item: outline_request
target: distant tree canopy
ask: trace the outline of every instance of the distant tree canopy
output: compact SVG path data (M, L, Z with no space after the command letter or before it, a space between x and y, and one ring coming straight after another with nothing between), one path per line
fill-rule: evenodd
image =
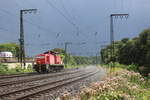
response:
M82 56L74 56L68 53L66 55L67 59L66 57L67 61L67 63L70 65L80 65L87 64L85 65L94 64L96 63L96 57L92 57ZM65 63L65 50L61 48L54 48L56 49L52 49L52 51L60 53L61 57Z
M125 38L120 41L117 41L114 43L115 47L113 58L114 59L111 59L110 54L111 46L109 45L105 48L101 50L102 60L105 63L110 63L110 61L116 62L120 62L119 63L128 65L131 64L136 64L140 66L145 66L150 67L150 29L147 29L145 30L139 34L139 36L130 40L129 38Z
M56 48L52 49L52 51L57 52L61 54L65 54L65 50L61 48Z
M6 43L4 44L0 44L0 52L4 51L8 51L13 53L13 56L18 57L19 55L19 45L15 43Z

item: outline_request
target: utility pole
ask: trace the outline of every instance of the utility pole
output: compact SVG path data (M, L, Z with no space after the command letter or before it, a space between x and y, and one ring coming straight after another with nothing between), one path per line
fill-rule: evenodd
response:
M65 60L64 58L65 65L67 68L68 58L67 53L67 49L68 45L74 44L75 45L81 45L86 44L86 42L76 43L69 42L65 42Z
M98 65L98 61L99 59L98 58L99 52L97 52L96 55L96 67Z
M112 65L111 63L111 67L114 67L113 63L114 59L113 61L114 49L115 49L114 44L114 33L113 20L114 16L116 18L120 17L121 19L125 17L127 19L129 15L130 14L111 14L110 17L110 36L111 50L111 58L110 58Z
M29 13L35 12L38 10L36 9L23 9L25 10L20 10L20 40L19 38L20 46L20 59L21 69L22 67L22 63L24 66L24 70L25 68L26 63L25 58L25 53L24 40L24 31L23 20L23 16L24 14Z
M67 49L68 45L73 44L70 42L65 42L65 61L64 59L65 63L65 67L67 67L68 59L67 53Z

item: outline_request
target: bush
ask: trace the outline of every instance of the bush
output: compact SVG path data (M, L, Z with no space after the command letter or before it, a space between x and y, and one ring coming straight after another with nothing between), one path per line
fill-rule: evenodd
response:
M128 65L126 65L120 64L116 62L115 64L114 62L115 67L118 67L129 70L129 71L133 71L137 72L138 70L138 66L134 64Z
M115 92L109 91L111 92L98 93L97 94L93 96L91 95L92 96L85 99L83 100L88 100L88 98L92 98L92 100L123 100L124 98ZM84 96L83 97L84 99ZM85 95L85 97L86 97L86 96Z
M32 65L28 65L27 69L23 69L18 65L17 64L16 68L9 69L7 65L1 64L0 65L0 74L11 74L22 73L26 73L33 72Z
M136 65L132 64L127 66L126 65L126 69L130 71L133 70L134 71L138 71L138 67Z
M32 69L32 65L30 63L27 67L27 69Z
M16 72L23 72L23 69L21 67L17 66L18 67L14 68Z
M0 65L0 73L4 73L8 71L8 69L7 65L1 64Z
M70 99L67 99L68 100L150 100L150 79L148 78L145 79L144 77L140 75L140 73L132 71L128 71L124 69L123 70L111 73L107 77L102 80L104 81L99 81L91 84L90 87L83 88L79 94L80 95L78 95L72 99L71 99L72 97L70 95ZM59 99L62 100L66 100L66 99Z

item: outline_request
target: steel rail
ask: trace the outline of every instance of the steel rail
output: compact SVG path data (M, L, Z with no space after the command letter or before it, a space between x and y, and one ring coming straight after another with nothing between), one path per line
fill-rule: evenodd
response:
M43 92L47 90L50 90L60 86L64 86L63 85L71 83L82 79L86 78L95 74L100 71L92 72L94 71L89 71L91 72L87 72L83 74L76 76L64 79L62 79L55 81L44 84L38 85L39 86L34 86L27 88L21 90L15 91L8 93L0 95L1 98L10 96L14 97L12 96L18 96L18 94L20 97L18 97L12 100L21 100L25 98L30 97L33 95ZM20 95L23 91L24 95L22 96L20 96L19 93ZM34 89L34 93L33 91Z
M19 77L24 77L33 75L37 75L37 73L23 73L25 74L21 73L20 74L16 74L4 75L0 75L0 79L12 78Z
M77 72L81 72L81 70L77 71L65 72L61 73L51 74L44 74L44 76L33 77L33 78L21 80L16 81L12 81L2 82L0 83L0 87L5 86L18 84L25 83L38 80L43 80L43 79L55 77L64 75L76 73Z
M55 84L56 85L49 88L44 89L34 93L28 94L30 95L25 95L14 100L26 100L30 98L30 97L34 98L33 97L38 94L42 94L44 92L56 89L56 88L60 88L69 84L82 80L94 75L100 71L95 71L97 72L91 73L86 74L81 77L77 77L73 78L75 79L71 78L65 82L64 80L64 82L60 81L58 85L58 82L57 85Z

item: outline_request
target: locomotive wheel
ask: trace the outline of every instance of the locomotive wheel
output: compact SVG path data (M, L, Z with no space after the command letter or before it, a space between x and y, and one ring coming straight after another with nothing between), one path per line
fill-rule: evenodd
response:
M34 65L33 67L36 72L40 73L40 69L38 65Z
M62 66L55 66L55 71L58 72L59 72L65 68Z
M41 65L39 65L38 68L38 72L41 73L45 73L46 71L45 67Z
M47 64L43 65L34 65L35 72L36 71L39 73L46 73L55 72L59 72L63 70L64 68L64 66L63 65L59 66L49 65L50 64Z

